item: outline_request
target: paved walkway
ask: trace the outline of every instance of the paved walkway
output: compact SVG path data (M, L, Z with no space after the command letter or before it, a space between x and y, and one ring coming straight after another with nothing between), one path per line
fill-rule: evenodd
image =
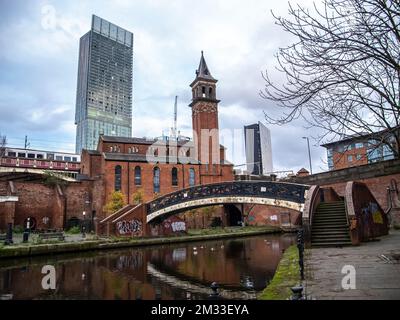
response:
M84 239L81 234L70 234L64 233L65 238L65 242L77 242L79 241L93 239L95 235L90 234L86 234ZM22 233L13 233L13 240L14 244L18 244L22 243L23 239L23 237ZM31 233L29 236L29 243L35 243L36 240L37 242L38 236L39 235Z
M400 230L391 230L389 236L379 237L380 241L376 241L363 243L359 246L336 248L315 248L307 250L305 256L305 266L306 280L304 284L306 288L306 294L312 299L400 299ZM356 288L347 290L343 289L341 283L346 274L341 272L344 265L354 265L356 273Z

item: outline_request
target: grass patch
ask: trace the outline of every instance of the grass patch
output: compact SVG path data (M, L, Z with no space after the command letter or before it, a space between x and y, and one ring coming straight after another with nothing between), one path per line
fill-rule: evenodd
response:
M299 259L298 254L298 250L295 244L287 248L283 255L272 280L263 291L258 298L260 300L285 300L291 297L292 293L290 288L299 284L300 278L299 266L298 261Z

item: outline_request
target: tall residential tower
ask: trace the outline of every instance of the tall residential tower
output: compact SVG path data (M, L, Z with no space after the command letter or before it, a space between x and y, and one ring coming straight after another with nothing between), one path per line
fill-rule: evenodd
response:
M260 122L250 125L244 127L245 137L246 157L247 169L250 174L257 175L264 175L271 174L273 171L272 153L271 142L271 137L269 129Z
M76 102L75 122L77 126L76 139L76 153L80 153L82 149L92 150L97 149L97 145L100 134L111 136L131 137L132 131L132 80L133 58L133 34L93 14L91 30L80 38L77 93Z

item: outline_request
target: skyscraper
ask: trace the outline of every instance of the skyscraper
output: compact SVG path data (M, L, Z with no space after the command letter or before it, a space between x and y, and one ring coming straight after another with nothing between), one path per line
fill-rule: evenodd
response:
M131 137L132 131L132 80L133 58L133 34L93 14L91 30L81 37L80 42L75 121L77 126L76 137L76 152L80 153L82 149L92 150L97 148L98 139L100 134L115 136Z
M271 143L271 137L269 129L260 122L246 126L244 126L245 141L246 157L247 169L250 174L259 175L264 175L269 174L273 172L272 152Z

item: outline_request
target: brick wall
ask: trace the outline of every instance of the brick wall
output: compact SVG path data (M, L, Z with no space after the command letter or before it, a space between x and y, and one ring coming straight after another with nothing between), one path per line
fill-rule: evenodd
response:
M17 203L0 203L0 229L5 230L7 222L13 221L14 225L23 226L25 220L29 217L35 218L36 224L36 228L43 229L52 228L63 228L66 221L72 217L83 218L82 212L87 211L87 218L91 219L91 214L94 210L101 216L102 204L95 199L102 199L104 192L101 181L85 181L78 183L71 183L59 189L36 182L14 182L15 192L19 199ZM88 194L90 203L84 203ZM46 225L44 218L50 218ZM0 182L2 186L8 182Z
M379 203L383 210L387 210L388 206L388 200L387 189L393 179L397 184L398 188L400 188L400 160L390 160L382 162L337 170L330 171L305 177L298 177L294 178L295 182L326 187L331 187L341 196L345 196L345 189L347 181L357 181L365 183Z
M285 208L263 205L256 205L246 204L244 207L245 222L249 225L262 226L262 225L281 226L282 223L289 223L294 224L299 221L300 212L298 211Z

